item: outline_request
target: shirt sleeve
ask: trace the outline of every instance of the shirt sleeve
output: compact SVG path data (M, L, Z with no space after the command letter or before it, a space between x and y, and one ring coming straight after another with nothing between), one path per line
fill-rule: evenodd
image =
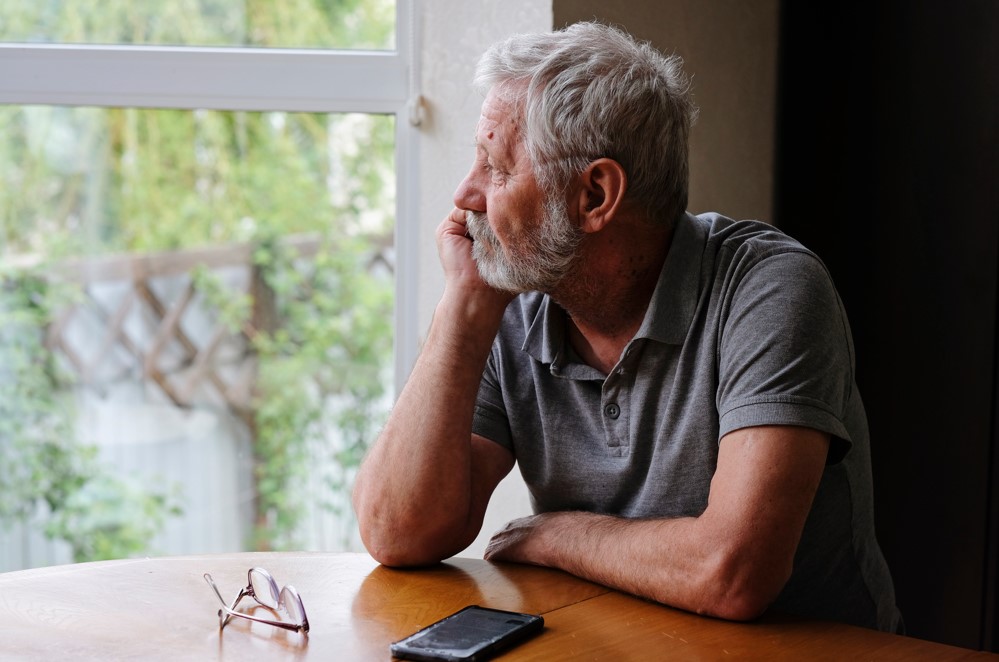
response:
M834 439L829 461L833 463L844 457L852 442L845 423L846 410L854 390L852 341L843 308L827 270L817 257L803 250L776 253L753 263L731 287L723 329L719 342L719 385L717 399L720 426L719 438L736 429L762 425L799 425L829 433Z
M496 346L494 342L493 349L487 362L479 388L473 415L472 432L497 443L513 452L510 427L499 379L497 373Z

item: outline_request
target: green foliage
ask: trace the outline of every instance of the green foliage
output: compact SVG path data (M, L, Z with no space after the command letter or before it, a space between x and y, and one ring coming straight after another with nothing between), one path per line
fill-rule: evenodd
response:
M144 550L168 514L180 513L164 494L146 490L110 475L97 459L97 448L76 442L72 427L74 403L63 388L65 378L57 373L53 356L43 344L43 331L52 320L53 313L76 300L74 287L57 284L31 271L0 273L0 457L4 458L4 471L0 472L0 522L29 518L40 509L52 514L45 527L45 535L70 542L75 561L124 557Z
M258 517L252 546L271 549L291 549L299 545L295 534L308 501L317 498L303 490L309 472L335 465L342 470L325 475L329 491L347 491L346 477L357 467L376 428L383 422L392 342L393 279L371 267L372 247L369 238L344 236L334 240L327 237L314 259L304 260L280 240L260 240L254 253L254 262L274 297L274 317L281 322L272 329L257 329L252 338L259 362L254 413L256 440L254 451ZM232 297L213 274L203 270L195 277L200 291L233 329L247 328L251 317L246 301Z
M241 3L227 0L61 0L57 2L22 2L16 7L3 7L0 13L0 41L42 41L60 43L124 44L385 49L393 46L395 1L390 0L245 0Z
M31 274L19 279L3 273L0 283L0 456L5 459L4 471L0 472L0 519L26 516L32 513L40 498L56 507L90 478L90 454L77 452L64 408L65 404L55 391L56 377L51 359L43 345L42 329L48 317L53 298L44 280Z
M17 129L0 137L0 228L8 253L44 252L53 257L122 251L179 249L270 236L325 230L337 218L342 232L391 231L391 193L384 185L393 178L393 124L391 116L291 114L127 109L28 107L0 107L0 124ZM346 149L340 145L362 145L364 149Z
M233 335L238 333L250 319L253 303L252 296L248 294L235 294L228 289L213 272L203 265L198 265L191 274L195 287L212 305L218 311L219 319Z
M88 480L75 490L55 509L45 526L45 533L50 537L65 540L71 545L74 562L125 558L149 551L149 543L153 536L160 531L167 517L181 515L182 511L170 493L154 492L135 481L112 475L105 475L97 479Z

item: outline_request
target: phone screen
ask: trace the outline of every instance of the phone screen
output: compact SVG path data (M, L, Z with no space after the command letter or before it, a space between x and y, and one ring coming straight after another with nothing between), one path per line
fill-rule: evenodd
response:
M412 660L424 660L473 661L486 659L493 654L525 639L542 630L544 623L542 616L493 609L472 605L440 620L406 638L391 644L390 651L395 657Z

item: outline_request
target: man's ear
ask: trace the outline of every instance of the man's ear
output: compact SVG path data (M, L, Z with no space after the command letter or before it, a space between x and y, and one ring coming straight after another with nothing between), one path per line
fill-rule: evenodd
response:
M591 162L580 176L577 202L580 222L579 227L584 232L590 233L600 231L609 223L621 209L627 188L627 176L621 164L611 158L601 158Z

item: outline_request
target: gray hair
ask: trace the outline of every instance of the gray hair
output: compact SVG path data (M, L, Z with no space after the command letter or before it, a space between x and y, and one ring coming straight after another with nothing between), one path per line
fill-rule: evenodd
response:
M688 181L688 135L697 111L689 96L689 85L678 56L665 56L646 43L640 43L618 28L586 21L552 33L516 35L493 46L479 59L474 84L482 94L501 86L517 95L514 100L522 104L525 145L543 190L550 194L565 187L596 158L608 157L620 163L628 176L628 197L642 207L652 219L671 225L686 209Z

